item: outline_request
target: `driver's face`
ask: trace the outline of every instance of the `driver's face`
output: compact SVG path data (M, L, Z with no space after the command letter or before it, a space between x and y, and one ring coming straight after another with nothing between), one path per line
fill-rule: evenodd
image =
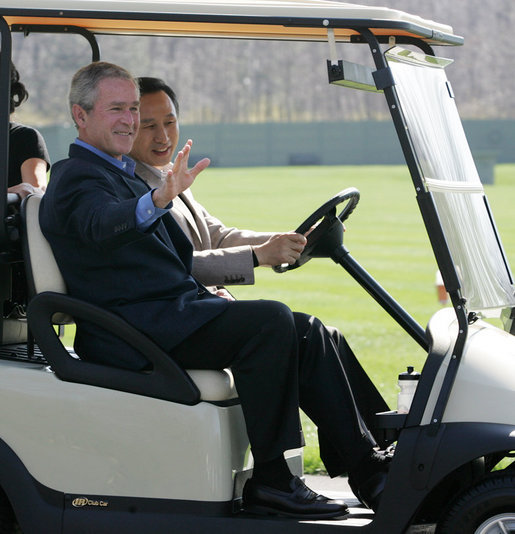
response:
M146 94L140 98L140 128L130 155L135 159L158 168L166 166L171 160L179 139L179 126L176 109L170 97L163 91Z

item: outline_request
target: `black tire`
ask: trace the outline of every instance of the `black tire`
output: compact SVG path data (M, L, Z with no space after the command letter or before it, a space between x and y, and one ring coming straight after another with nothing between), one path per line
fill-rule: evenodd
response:
M436 530L437 534L492 534L504 532L515 534L515 475L492 475L467 490L453 503ZM502 524L505 530L501 530Z

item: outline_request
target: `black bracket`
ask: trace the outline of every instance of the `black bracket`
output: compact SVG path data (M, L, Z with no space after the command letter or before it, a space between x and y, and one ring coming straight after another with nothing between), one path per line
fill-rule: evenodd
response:
M378 90L384 90L385 88L394 86L395 84L391 70L389 67L387 67L375 71L372 73L376 86Z

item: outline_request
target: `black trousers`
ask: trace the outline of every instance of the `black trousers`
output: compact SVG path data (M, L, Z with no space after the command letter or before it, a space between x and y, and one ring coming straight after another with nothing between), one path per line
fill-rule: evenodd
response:
M303 446L303 440L299 416L299 406L310 417L324 437L320 444L322 459L327 458L332 476L351 471L375 444L357 409L339 352L332 335L316 317L292 312L286 305L273 301L232 301L226 311L202 327L173 350L172 357L185 368L217 369L231 367L243 412L253 455L257 462L265 462L278 457L286 450Z
M338 348L339 356L348 378L358 409L364 420L368 428L377 440L385 438L381 435L376 436L377 428L377 422L374 414L391 410L388 405L358 360L344 337L337 328L326 326L335 343Z

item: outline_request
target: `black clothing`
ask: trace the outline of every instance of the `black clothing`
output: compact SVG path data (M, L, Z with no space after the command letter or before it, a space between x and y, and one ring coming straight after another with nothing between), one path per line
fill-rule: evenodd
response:
M11 122L9 125L9 164L8 187L20 184L22 182L21 171L21 165L27 160L33 158L38 158L47 162L47 171L50 167L50 159L43 137L36 129L20 124Z
M16 123L9 123L9 151L8 188L22 183L21 166L27 159L36 158L40 158L47 162L47 171L50 166L50 160L44 140L40 133L35 129ZM24 267L21 263L15 263L11 265L11 289L7 300L4 301L3 308L3 317L24 317L27 300L27 286ZM18 205L11 207L12 213L17 213Z
M317 318L302 313L292 312L286 305L274 301L261 300L257 301L235 301L220 315L206 324L172 351L173 358L186 368L231 368L241 402L254 458L258 462L271 461L286 450L296 448L304 444L300 426L298 407L300 406L316 425L325 438L320 444L329 474L335 476L351 471L375 444L357 412L347 378L336 346L330 333Z

